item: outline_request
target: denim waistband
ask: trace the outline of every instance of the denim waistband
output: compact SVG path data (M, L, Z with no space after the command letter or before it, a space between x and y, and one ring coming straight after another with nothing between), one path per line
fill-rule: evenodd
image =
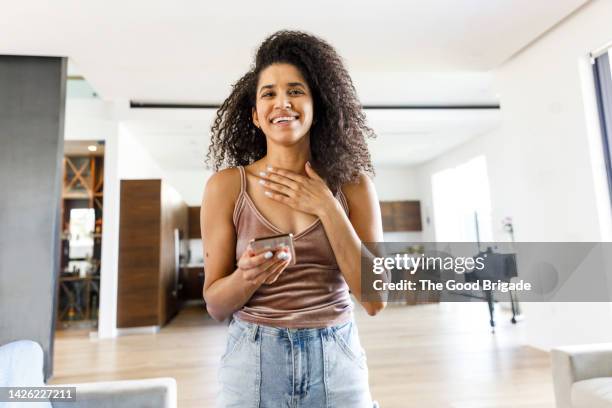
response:
M264 334L277 337L285 337L290 339L299 338L305 339L312 338L319 338L322 336L330 336L339 329L353 321L352 317L348 321L332 326L321 328L285 328L262 325L246 321L233 316L232 315L232 320L238 325L249 331L252 338L255 338L258 332Z

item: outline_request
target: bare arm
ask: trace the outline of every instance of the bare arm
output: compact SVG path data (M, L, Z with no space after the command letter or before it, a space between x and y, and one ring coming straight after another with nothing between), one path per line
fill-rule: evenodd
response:
M365 301L361 299L362 289L362 274L370 271L362 271L361 256L361 242L383 242L383 236L382 223L378 198L372 181L365 175L361 175L358 183L344 186L343 191L349 205L349 215L348 217L336 199L325 210L321 212L320 217L340 268L352 292L370 315L375 315L387 305L382 299L377 301Z
M236 174L230 173L238 170L230 169L215 174L210 178L206 186L201 209L201 227L205 260L205 281L203 292L209 314L216 320L221 321L226 319L243 306L260 286L270 277L272 282L277 274L289 264L290 260L278 260L271 252L267 257L265 253L256 254L247 249L236 266L236 234L233 222L233 215L235 200L239 191L236 187Z

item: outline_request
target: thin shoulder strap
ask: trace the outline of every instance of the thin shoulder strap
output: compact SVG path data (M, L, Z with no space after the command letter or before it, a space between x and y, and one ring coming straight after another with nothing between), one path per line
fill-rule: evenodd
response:
M233 214L233 221L235 226L237 227L239 218L244 206L244 200L246 189L246 175L243 166L238 166L240 177L241 183L240 192L236 201L236 202Z
M344 209L348 216L349 212L349 208L348 203L344 194L340 188L338 190L338 197L340 202Z
M243 166L238 166L239 172L240 172L241 186L241 191L240 189L241 194L245 192L246 190L246 176L245 171Z

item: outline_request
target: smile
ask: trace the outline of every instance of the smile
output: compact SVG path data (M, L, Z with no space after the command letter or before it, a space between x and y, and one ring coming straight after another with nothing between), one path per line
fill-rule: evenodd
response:
M297 117L289 116L284 116L282 117L277 117L272 119L271 122L274 124L278 124L289 123L294 121L297 120Z

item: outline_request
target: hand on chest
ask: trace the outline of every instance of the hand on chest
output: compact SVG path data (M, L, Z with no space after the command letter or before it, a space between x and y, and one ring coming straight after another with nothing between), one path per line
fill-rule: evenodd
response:
M264 189L262 185L258 183L257 179L251 176L247 176L247 196L260 214L263 217L280 231L284 233L292 233L296 235L312 226L317 220L317 216L298 211L286 205L269 198L264 193Z

